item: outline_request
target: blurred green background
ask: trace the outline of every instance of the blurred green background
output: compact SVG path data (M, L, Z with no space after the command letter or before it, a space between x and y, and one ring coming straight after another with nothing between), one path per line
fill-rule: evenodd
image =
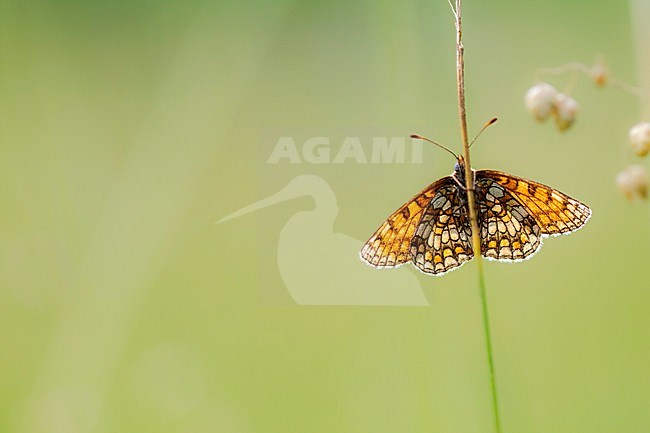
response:
M492 418L474 263L439 279L417 274L431 307L298 306L287 295L275 261L278 234L292 214L315 208L309 198L299 198L217 226L214 221L278 190L298 174L315 174L326 180L337 197L339 212L333 229L357 239L366 239L389 213L429 182L452 171L453 162L444 152L425 146L423 164L265 164L279 136L405 136L418 131L458 150L452 18L446 1L200 1L196 0L44 1L6 0L0 8L0 432L166 432L291 433L491 432ZM590 64L602 52L615 77L635 83L642 50L635 51L631 6L625 1L465 2L464 12L469 122L473 131L494 115L501 119L473 148L474 167L500 169L549 184L590 204L595 214L584 230L568 237L550 239L534 259L515 266L489 262L486 267L498 385L504 433L637 433L650 431L650 341L647 206L629 204L616 192L615 174L634 160L627 148L627 129L642 116L637 99L615 89L597 89L582 76L573 94L583 107L574 128L560 135L551 124L535 124L522 101L537 68L578 61ZM561 89L569 77L550 79Z

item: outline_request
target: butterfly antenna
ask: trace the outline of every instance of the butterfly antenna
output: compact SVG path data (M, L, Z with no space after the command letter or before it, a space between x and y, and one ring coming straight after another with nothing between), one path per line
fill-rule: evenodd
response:
M444 146L426 137L416 134L412 134L410 137L414 139L423 140L431 143L437 146L453 155L456 160L458 160L458 156L453 152Z
M470 148L481 134L482 134L485 129L495 123L498 119L496 118L497 117L493 118L484 125L478 133L473 139L469 145Z

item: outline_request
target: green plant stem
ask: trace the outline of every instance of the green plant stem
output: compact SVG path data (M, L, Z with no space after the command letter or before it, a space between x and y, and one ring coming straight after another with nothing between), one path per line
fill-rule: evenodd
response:
M485 282L482 267L482 261L480 261L479 268L479 284L482 306L483 323L485 336L486 350L489 368L491 389L493 410L494 414L495 429L496 433L500 433L501 431L500 419L497 392L496 381L493 358L490 327L488 303Z
M469 213L472 231L472 245L477 267L482 308L482 312L491 388L495 429L495 433L501 433L500 419L499 415L496 382L494 367L489 319L489 313L482 260L478 221L475 199L474 180L474 175L471 167L466 115L464 71L464 47L462 43L462 27L461 22L462 0L455 0L455 8L452 4L452 10L454 14L456 31L457 87L459 115L463 152L463 157L465 164L465 179L468 201Z

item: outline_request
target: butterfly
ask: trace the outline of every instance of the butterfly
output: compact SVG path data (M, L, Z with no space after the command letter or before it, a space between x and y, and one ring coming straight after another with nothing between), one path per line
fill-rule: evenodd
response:
M422 272L438 276L455 269L473 258L472 231L469 216L467 191L465 185L465 165L462 156L453 155L458 159L453 173L434 182L394 212L375 232L365 244L360 252L361 259L370 265L378 268L395 267L411 262ZM539 250L545 237L571 233L583 227L593 213L588 206L549 186L499 171L472 170L482 256L488 259L513 262L528 259Z

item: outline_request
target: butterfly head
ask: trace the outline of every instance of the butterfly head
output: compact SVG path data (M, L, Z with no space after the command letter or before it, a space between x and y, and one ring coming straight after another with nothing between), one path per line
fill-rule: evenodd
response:
M465 181L465 164L463 156L461 156L463 155L459 156L456 163L454 167L454 174L453 172L454 177L462 183Z

